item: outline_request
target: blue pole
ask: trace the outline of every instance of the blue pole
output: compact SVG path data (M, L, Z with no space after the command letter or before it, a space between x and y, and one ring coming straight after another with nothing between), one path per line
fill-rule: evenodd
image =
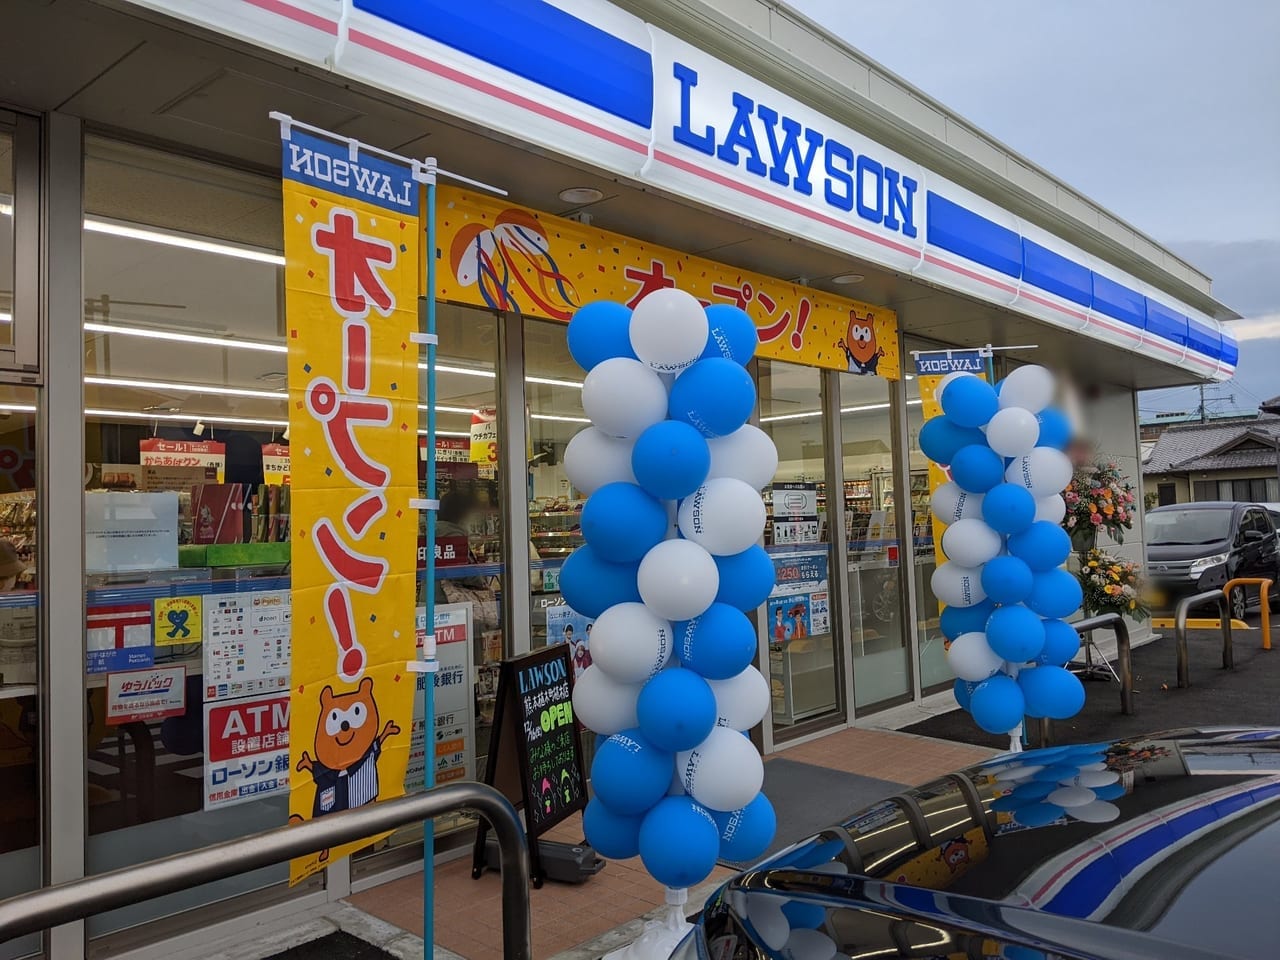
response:
M427 460L426 497L430 502L438 499L436 473L436 342L436 165L434 159L429 159L426 193L426 264L427 402ZM424 821L423 844L424 958L432 958L434 951L434 821ZM431 790L435 785L435 750L434 695L435 669L424 674L424 723L423 738L424 760L424 789ZM436 525L436 509L428 509L426 518L425 603L427 637L431 638L431 659L434 660L435 570L434 546Z

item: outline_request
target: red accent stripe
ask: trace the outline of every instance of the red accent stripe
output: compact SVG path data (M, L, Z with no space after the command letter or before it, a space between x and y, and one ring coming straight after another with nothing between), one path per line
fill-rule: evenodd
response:
M338 26L337 22L308 11L299 8L282 0L244 0L247 4L334 36L338 35Z
M640 154L648 154L647 144L627 137L508 90L404 49L358 30L351 29L348 36L351 42L432 74L574 128Z
M912 257L919 257L919 251L912 247L888 239L844 221L811 210L799 204L775 196L762 190L740 183L724 175L704 169L677 156L655 149L654 154L655 159L694 175L811 219Z
M925 262L948 269L973 280L984 283L1002 291L1014 295L1018 294L1018 289L1003 282L998 281L945 260L927 252L924 256Z
M1061 305L1047 299L1038 296L1025 290L1019 290L1020 297L1050 308L1069 316L1087 323L1089 318L1087 314Z

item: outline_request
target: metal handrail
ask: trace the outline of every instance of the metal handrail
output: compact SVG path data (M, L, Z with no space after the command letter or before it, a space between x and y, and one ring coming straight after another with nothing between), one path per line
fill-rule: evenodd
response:
M1228 597L1222 590L1214 590L1186 597L1179 601L1175 610L1175 637L1177 649L1177 687L1186 688L1191 685L1189 666L1189 654L1187 644L1187 627L1188 613L1192 607L1204 605L1212 601L1217 603L1223 635L1223 669L1232 669L1234 664L1232 641L1232 631Z
M498 791L484 784L464 781L406 797L388 800L133 866L33 891L0 902L0 942L237 875L352 842L455 811L468 810L486 819L494 831L501 857L503 945L506 960L532 960L529 888L530 859L525 833L513 805Z
M1121 714L1134 715L1132 665L1130 635L1127 623L1121 614L1112 612L1083 619L1071 624L1080 635L1089 633L1096 629L1108 627L1115 631L1117 643L1117 656L1120 678Z
M1259 586L1260 627L1262 634L1262 650L1272 650L1271 634L1269 591L1274 584L1272 579L1260 578L1235 578L1227 582L1222 589L1225 596L1229 599L1233 588L1237 586L1254 585Z
M1122 715L1134 715L1133 690L1133 680L1130 635L1127 623L1122 615L1112 612L1083 619L1071 624L1078 634L1083 635L1099 628L1110 627L1115 631L1117 642L1117 660L1119 665L1121 708ZM1047 718L1042 718L1039 725L1040 747L1048 746L1051 736L1051 721Z

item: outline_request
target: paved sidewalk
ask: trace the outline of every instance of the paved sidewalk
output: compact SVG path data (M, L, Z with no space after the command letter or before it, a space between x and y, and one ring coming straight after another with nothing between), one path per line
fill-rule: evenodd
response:
M534 954L537 959L586 960L626 943L642 929L641 918L661 907L664 890L646 874L639 859L610 863L602 872L582 886L548 883L540 890L531 890ZM780 752L780 757L856 774L914 785L991 756L989 749L881 730L848 729ZM435 937L437 944L469 960L494 960L501 957L500 879L493 871L473 881L469 857L436 868ZM351 897L349 902L367 913L420 936L422 932L422 879L419 873ZM581 818L577 815L548 835L548 839L577 843L582 839ZM700 907L703 898L733 872L718 868L704 890L691 892L690 913Z

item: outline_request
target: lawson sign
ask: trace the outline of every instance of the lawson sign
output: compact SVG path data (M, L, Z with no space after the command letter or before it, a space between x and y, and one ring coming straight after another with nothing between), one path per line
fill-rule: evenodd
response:
M908 271L918 264L925 239L924 170L917 164L670 35L653 28L654 111L651 156L642 174L646 179L741 210L746 204L762 221Z

